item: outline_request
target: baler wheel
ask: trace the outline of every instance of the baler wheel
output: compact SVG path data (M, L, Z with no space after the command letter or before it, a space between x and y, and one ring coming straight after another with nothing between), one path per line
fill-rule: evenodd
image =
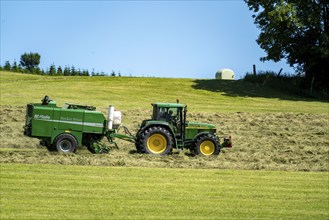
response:
M57 137L55 142L56 146L58 152L67 153L71 153L76 151L77 145L77 140L70 134L65 133L63 134L62 134Z

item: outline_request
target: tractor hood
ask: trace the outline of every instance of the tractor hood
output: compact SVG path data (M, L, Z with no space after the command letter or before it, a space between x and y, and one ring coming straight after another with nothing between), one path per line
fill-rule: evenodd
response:
M195 128L200 129L216 129L215 125L206 123L192 122L187 122L187 129Z

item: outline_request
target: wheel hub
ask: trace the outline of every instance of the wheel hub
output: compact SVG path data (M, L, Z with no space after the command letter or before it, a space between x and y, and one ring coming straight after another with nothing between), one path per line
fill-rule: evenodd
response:
M207 140L203 141L200 145L200 152L204 155L208 156L213 154L215 151L215 146L213 142L209 140Z
M159 147L160 143L161 142L157 139L156 138L153 142L153 145L157 147Z
M165 150L167 146L167 141L165 137L161 134L154 134L149 137L147 142L147 146L150 151L155 154L159 154L165 151Z
M60 148L64 151L69 151L71 147L71 143L67 140L63 140L60 144Z

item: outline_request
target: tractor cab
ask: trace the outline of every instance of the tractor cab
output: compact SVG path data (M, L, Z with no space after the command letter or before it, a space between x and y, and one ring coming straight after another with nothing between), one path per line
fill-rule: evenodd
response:
M177 103L154 103L152 104L153 108L153 111L152 120L165 121L169 123L171 123L174 121L182 121L182 113L184 108L185 110L186 106L185 105Z
M162 121L168 123L172 128L174 132L176 137L181 138L183 137L183 132L185 131L185 127L186 123L185 124L186 114L186 105L185 105L178 103L154 103L152 104L153 108L153 111L152 120L157 121Z

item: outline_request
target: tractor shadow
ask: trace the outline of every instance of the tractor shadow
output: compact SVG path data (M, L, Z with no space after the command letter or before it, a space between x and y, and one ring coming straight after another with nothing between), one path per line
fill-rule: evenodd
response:
M133 155L136 154L141 154L136 151L138 150L131 150L130 149L129 154Z
M134 155L138 154L141 155L150 155L152 154L145 154L137 152L137 150L131 150L130 149L129 154ZM167 155L161 155L164 156L168 156L179 155L183 152L178 151L174 151L172 152ZM192 157L197 156L194 154L189 152L185 152L187 153L183 153L187 156ZM160 155L151 155L153 156L158 156Z
M324 100L314 99L312 98L300 96L291 92L290 93L288 88L284 90L282 89L280 90L265 86L260 84L256 84L248 82L241 80L234 80L202 79L197 79L193 81L192 89L200 90L204 90L217 93L220 93L225 96L234 97L244 97L273 98L277 98L282 100L299 101L326 101Z

